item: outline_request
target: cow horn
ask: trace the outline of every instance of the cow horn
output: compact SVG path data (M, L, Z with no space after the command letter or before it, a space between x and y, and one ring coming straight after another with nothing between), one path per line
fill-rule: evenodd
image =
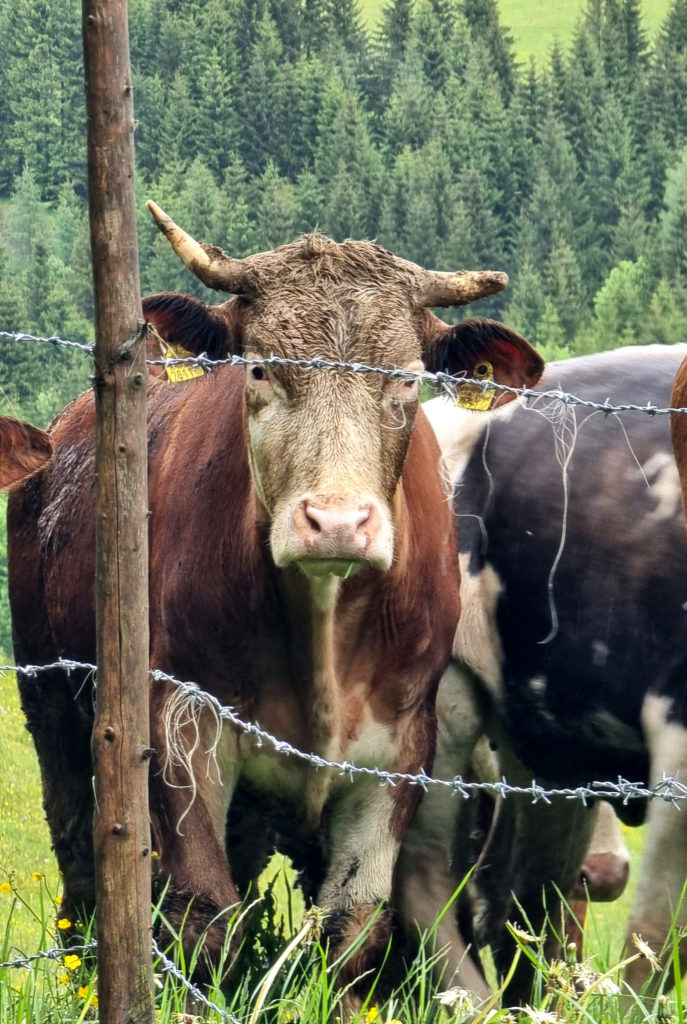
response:
M508 275L502 272L490 271L470 271L463 270L453 273L425 271L418 277L417 305L422 306L437 306L444 307L456 305L465 305L481 298L503 290L508 285Z
M167 238L176 254L188 269L209 288L237 294L249 291L255 287L247 266L240 260L229 257L220 248L198 242L177 225L154 201L148 200L147 205L160 230Z

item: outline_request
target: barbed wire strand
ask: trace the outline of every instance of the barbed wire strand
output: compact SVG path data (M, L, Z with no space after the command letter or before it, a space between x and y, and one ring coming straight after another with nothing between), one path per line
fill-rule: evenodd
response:
M224 706L211 694L205 691L195 682L184 682L160 670L150 669L152 681L170 683L179 688L186 697L208 706L217 717L227 721L244 733L255 738L258 748L265 742L279 754L305 761L314 767L334 769L352 781L357 774L376 778L381 785L395 786L401 783L420 786L426 792L430 786L440 786L466 799L475 792L485 791L504 798L510 795L529 796L534 804L541 801L550 804L553 798L578 799L586 806L587 801L601 798L626 804L633 799L661 799L676 806L687 799L687 785L674 777L666 775L652 787L617 776L617 780L595 780L584 786L548 788L533 780L529 786L511 785L503 775L498 781L479 781L467 780L460 776L449 779L434 778L423 771L417 773L391 772L375 767L361 766L348 761L334 761L317 754L302 751L288 742L274 736L257 723L244 721L232 708ZM42 672L55 670L96 672L96 665L66 659L61 659L50 664L21 666L0 665L0 672L20 672L34 678Z
M94 346L90 344L72 341L63 339L55 335L48 337L41 337L21 332L14 332L0 331L0 338L5 338L20 342L31 341L76 349L90 355L94 354Z
M52 960L57 961L61 960L66 956L74 955L91 951L97 947L97 943L95 939L83 945L73 945L55 948L35 954L21 957L20 955L9 961L0 963L0 970L7 969L20 969L24 968L30 970L35 962L43 960Z
M158 966L162 972L168 974L181 984L193 997L195 1001L214 1011L227 1024L241 1024L240 1020L232 1013L224 1010L206 996L200 988L187 979L179 967L170 960L160 949L157 943L153 938L152 945L152 954L158 961ZM93 939L85 945L57 947L27 956L17 956L11 960L0 963L0 970L9 969L26 969L31 970L34 964L40 961L62 961L67 956L93 951L97 949L97 940Z
M464 375L453 375L441 372L413 371L395 367L372 366L364 363L330 360L325 358L303 359L292 359L275 355L248 359L242 356L233 355L224 359L212 360L205 354L194 356L153 360L148 360L148 365L168 367L194 365L206 369L225 365L242 366L280 366L303 369L344 371L354 373L377 374L397 379L414 380L420 383L433 384L454 396L460 386L467 384L483 391L493 391L510 394L523 398L526 408L529 400L536 401L546 398L561 402L564 406L578 406L599 411L609 415L625 412L637 412L652 416L687 413L687 407L658 407L650 403L643 405L632 403L613 404L607 398L602 404L556 388L546 391L512 387L498 382L473 379ZM95 347L85 343L70 341L54 336L45 338L24 333L0 331L0 337L18 341L30 341L74 348L92 355Z
M153 938L152 945L153 955L158 958L160 967L163 972L168 974L185 987L195 1000L218 1014L222 1020L231 1024L241 1024L240 1019L228 1011L223 1010L203 993L201 989L188 980L180 969L174 962L167 958Z

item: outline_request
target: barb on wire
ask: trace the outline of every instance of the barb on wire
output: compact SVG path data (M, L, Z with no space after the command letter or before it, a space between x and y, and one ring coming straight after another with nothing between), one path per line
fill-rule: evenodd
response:
M188 365L195 365L208 370L221 365L248 366L283 366L296 368L320 370L336 370L364 374L373 373L397 379L416 380L421 383L438 385L444 392L454 396L458 387L465 384L476 387L483 391L489 390L510 394L524 399L524 406L528 407L529 400L538 401L545 397L560 402L567 406L575 406L603 412L606 416L623 412L638 412L651 416L687 413L687 407L656 407L650 402L645 405L630 403L613 404L607 399L602 403L595 402L557 388L547 391L513 387L493 381L472 379L466 376L446 374L442 372L412 371L396 367L385 367L373 366L363 363L332 360L322 357L311 359L293 359L274 355L248 359L242 356L234 355L223 359L213 360L204 353L197 356L148 360L148 364L169 367ZM31 341L75 348L92 355L95 349L92 345L67 340L54 336L44 338L25 333L0 331L0 336L19 341Z
M36 954L22 957L15 957L13 960L0 963L0 970L7 969L31 969L32 965L38 961L45 960L50 960L57 961L62 960L65 956L88 952L96 948L97 944L96 940L92 940L83 945L73 945L62 947L53 948Z
M158 960L161 971L170 975L188 991L198 1003L217 1013L221 1020L229 1024L241 1024L240 1020L230 1012L223 1010L203 993L199 988L186 978L182 971L161 951L156 941L152 939L152 954ZM35 954L15 958L11 960L0 963L0 970L7 969L32 969L33 965L40 961L61 961L65 956L85 953L97 949L97 940L93 939L86 944L52 948Z
M387 771L376 767L360 766L348 761L332 761L318 754L302 751L288 742L274 736L255 722L246 722L231 708L223 705L212 695L193 682L184 682L158 669L150 669L150 677L155 682L166 682L180 688L182 694L200 704L206 704L218 718L225 720L247 735L254 738L257 746L268 744L279 754L305 761L315 767L335 770L352 781L357 774L375 778L381 785L392 786L402 783L420 786L425 791L431 786L439 786L465 798L481 790L505 798L510 795L520 795L530 797L533 803L543 801L548 803L555 797L587 801L602 798L610 801L619 800L624 804L633 799L661 799L676 806L687 799L687 784L666 775L653 787L623 779L593 781L586 786L545 788L533 779L529 786L510 785L504 776L498 781L473 781L457 776L451 779L434 778L421 771L417 774ZM17 671L33 677L44 671L59 669L67 671L84 670L93 674L95 679L96 665L63 659L46 665L32 665L24 666L0 665L0 672Z
M20 332L14 332L0 331L0 337L20 342L28 341L32 341L80 350L87 354L92 355L94 351L94 346L89 344L62 339L54 335L46 338Z
M183 973L159 948L157 943L153 938L152 947L154 956L158 959L161 970L168 974L186 988L196 1001L217 1013L221 1019L229 1024L241 1024L240 1019L230 1012L223 1010L203 993L201 989L188 980Z

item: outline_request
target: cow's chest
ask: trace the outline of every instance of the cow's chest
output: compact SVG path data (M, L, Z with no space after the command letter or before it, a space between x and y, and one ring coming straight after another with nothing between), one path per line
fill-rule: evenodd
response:
M239 776L264 793L281 797L299 808L310 827L317 827L326 802L357 777L357 772L341 766L390 769L397 758L396 730L391 724L378 721L371 707L356 690L342 692L333 687L325 693L312 693L306 702L298 694L281 692L278 698L267 686L256 715L261 729L261 735L238 732L237 751Z

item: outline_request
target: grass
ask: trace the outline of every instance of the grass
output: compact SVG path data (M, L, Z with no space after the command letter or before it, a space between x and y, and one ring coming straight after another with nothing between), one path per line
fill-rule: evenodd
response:
M585 956L590 957L585 971L566 963L547 964L538 946L520 939L516 956L532 958L538 965L538 990L532 995L535 1009L513 1016L498 1008L498 999L475 1014L458 991L441 995L431 976L432 958L426 941L400 984L385 996L373 989L358 1018L361 1024L459 1024L470 1019L473 1024L512 1024L513 1020L575 1024L635 1024L657 1020L653 1009L646 1010L631 999L602 993L621 957L622 929L632 895L631 888L619 902L589 907ZM316 922L303 918L303 903L292 888L293 875L281 859L275 859L261 881L267 893L257 945L242 947L239 968L223 990L220 971L210 997L223 1013L232 1013L244 1024L315 1024L334 1020L342 1014L337 978L343 963L329 961L327 951L317 938ZM41 809L39 776L31 743L22 721L12 676L0 677L0 748L6 768L0 783L0 963L58 946L58 875ZM0 967L0 1024L77 1024L98 1018L97 985L92 965L77 959L39 960L30 970ZM186 991L156 964L156 1020L161 1024L184 1020L223 1020L215 1011L188 1003ZM641 839L636 830L628 830L626 838L636 864ZM90 928L84 927L84 940L90 939Z
M526 63L533 57L539 67L544 67L556 39L565 51L588 1L586 0L514 0L499 0L499 9L501 24L510 30L513 37L515 53L519 62ZM670 0L643 0L642 6L643 18L642 24L649 38L653 39L660 28L671 5ZM371 27L378 23L385 0L361 0L361 9L365 23Z

